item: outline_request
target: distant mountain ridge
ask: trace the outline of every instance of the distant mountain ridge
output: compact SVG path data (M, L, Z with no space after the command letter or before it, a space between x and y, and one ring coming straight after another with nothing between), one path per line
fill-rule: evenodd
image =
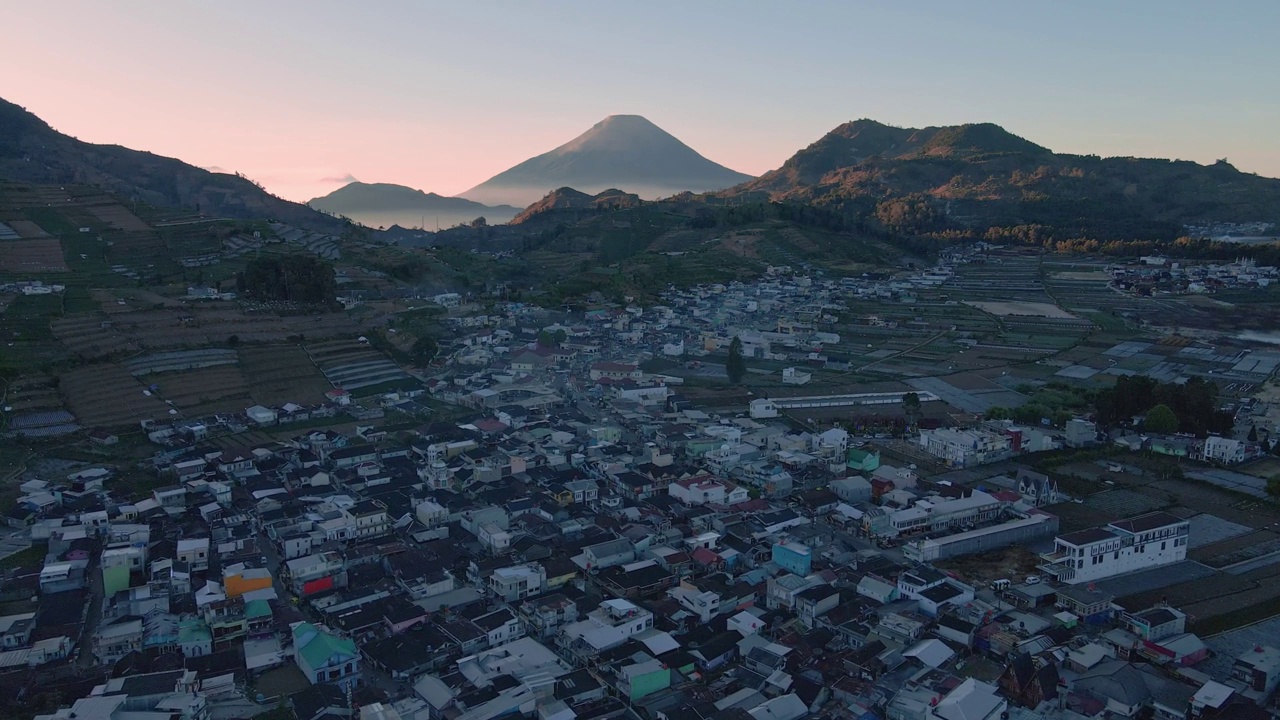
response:
M310 207L329 213L346 217L369 227L387 227L395 225L414 227L421 225L447 227L484 217L489 224L505 223L520 213L520 208L502 205L490 206L457 197L447 197L401 185L385 183L365 183L356 181L348 184L324 196L308 201Z
M609 189L593 195L586 194L572 188L564 187L553 191L518 214L512 221L512 225L518 225L526 222L541 214L559 210L590 211L635 207L643 204L639 196L616 189Z
M1106 158L1055 153L990 123L921 128L897 128L866 119L842 124L787 160L780 168L718 194L722 198L755 198L806 203L841 211L849 219L878 221L903 232L914 233L967 228L1041 226L1062 237L1088 237L1098 239L1173 238L1184 224L1203 221L1280 221L1280 180L1242 173L1223 160L1207 167L1193 162L1120 157Z
M273 219L293 225L337 234L346 228L346 223L305 206L273 196L248 179L230 174L212 172L174 159L115 145L99 145L87 143L58 132L38 117L17 105L0 99L0 177L22 182L95 185L117 194L162 206L183 207L215 216Z
M459 195L464 198L488 204L501 203L527 206L556 188L569 187L590 194L613 188L652 199L685 191L704 192L724 189L750 180L751 176L731 170L704 157L670 134L639 115L614 115L606 118L578 137L548 152L529 159Z

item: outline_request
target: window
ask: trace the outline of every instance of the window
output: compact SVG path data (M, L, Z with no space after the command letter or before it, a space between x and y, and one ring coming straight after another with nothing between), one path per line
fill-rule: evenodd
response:
M1161 551L1165 551L1167 544L1167 542L1163 541L1161 543Z
M1118 560L1119 556L1119 551L1115 551L1113 554L1113 558L1114 560Z

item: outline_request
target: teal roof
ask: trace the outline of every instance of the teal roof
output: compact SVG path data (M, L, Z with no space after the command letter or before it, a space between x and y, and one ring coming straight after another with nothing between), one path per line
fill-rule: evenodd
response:
M209 628L202 620L196 619L182 621L179 625L178 630L178 637L179 643L191 643L202 642L211 640L211 634Z
M354 642L322 631L313 624L304 622L297 625L293 631L296 651L300 653L310 668L326 667L334 656L353 657L357 654Z
M273 614L269 604L266 600L258 599L249 602L245 604L245 609L246 617L250 619L262 617L268 617Z

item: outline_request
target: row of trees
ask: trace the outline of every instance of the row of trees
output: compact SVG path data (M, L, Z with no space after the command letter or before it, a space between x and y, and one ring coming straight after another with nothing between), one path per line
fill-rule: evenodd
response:
M1099 391L1094 400L1099 425L1110 426L1122 424L1139 415L1145 415L1145 427L1152 432L1182 432L1204 437L1211 433L1229 433L1235 424L1232 412L1218 409L1218 386L1199 377L1193 377L1184 384L1164 383L1141 376L1119 377L1114 386Z

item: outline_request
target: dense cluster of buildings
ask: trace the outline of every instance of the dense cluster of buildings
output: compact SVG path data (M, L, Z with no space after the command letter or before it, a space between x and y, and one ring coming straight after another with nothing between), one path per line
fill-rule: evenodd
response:
M1112 265L1108 267L1112 286L1122 291L1148 296L1159 292L1178 293L1211 294L1220 290L1266 288L1280 278L1280 270L1273 266L1260 266L1252 259L1244 258L1228 263L1212 263L1179 261L1159 256L1144 256L1137 263Z
M1047 717L1263 718L1280 682L1280 650L1264 644L1238 657L1229 675L1198 671L1209 650L1176 607L1122 607L1100 582L1185 560L1190 524L1157 512L1063 535L1050 506L1066 500L1051 477L1017 467L961 485L882 460L881 451L836 426L801 426L754 402L749 411L716 413L695 409L680 393L680 379L641 368L642 354L696 360L738 338L751 356L813 367L842 362L823 351L840 340L818 329L837 284L778 272L752 286L715 286L671 292L661 306L597 311L544 324L516 304L454 321L464 333L445 371L424 384L432 397L469 410L449 422L415 419L394 435L359 422L366 409L338 390L316 407L253 407L217 422L230 436L189 421L147 428L157 445L154 486L125 493L106 467L25 483L8 524L48 547L43 560L4 574L0 593L39 602L1 620L0 685L35 689L66 676L67 665L90 669L96 681L44 716L61 720L204 720L283 708L299 719L490 720L505 716L560 720L632 717L650 720L799 720L828 717L954 720ZM1101 440L1092 424L1078 419L1059 431L1000 422L922 431L916 447L942 464L963 469L1057 447L1083 447ZM1036 574L979 585L937 567L946 559L1028 542L1047 545ZM353 416L355 430L288 428L305 411ZM285 440L236 445L251 427L276 429Z

